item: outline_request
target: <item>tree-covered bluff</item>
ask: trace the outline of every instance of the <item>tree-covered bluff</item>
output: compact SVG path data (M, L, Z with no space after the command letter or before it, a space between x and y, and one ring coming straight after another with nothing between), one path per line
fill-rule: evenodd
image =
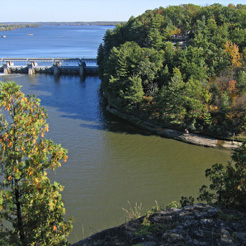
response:
M232 5L224 6L219 4L203 7L191 4L162 8L149 10L136 18L132 17L125 23L117 25L113 30L108 30L104 37L104 42L98 49L98 60L100 76L102 80L102 88L108 99L109 105L116 108L160 124L165 127L185 129L219 137L226 137L239 134L246 129L246 5Z

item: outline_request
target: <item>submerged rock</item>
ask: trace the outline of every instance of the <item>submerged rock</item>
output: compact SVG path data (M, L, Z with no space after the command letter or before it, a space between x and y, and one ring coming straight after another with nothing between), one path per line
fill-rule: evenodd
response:
M117 227L111 228L95 234L77 243L72 246L135 246L186 246L246 246L246 213L234 210L222 209L203 204L197 204L179 209L170 209L151 214L129 222Z

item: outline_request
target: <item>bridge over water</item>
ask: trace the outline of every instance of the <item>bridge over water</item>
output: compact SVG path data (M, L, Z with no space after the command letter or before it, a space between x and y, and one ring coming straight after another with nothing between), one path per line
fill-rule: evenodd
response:
M77 74L81 76L85 74L95 74L98 72L98 68L96 58L0 58L0 65L1 69L5 74L18 73L26 73L30 74L41 73L48 73L56 75L63 74Z

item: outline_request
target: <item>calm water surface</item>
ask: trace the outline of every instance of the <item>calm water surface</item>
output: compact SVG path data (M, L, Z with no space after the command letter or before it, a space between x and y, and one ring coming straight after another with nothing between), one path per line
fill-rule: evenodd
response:
M75 76L62 76L58 78L47 75L36 75L32 76L15 74L11 75L1 75L0 80L4 81L13 80L23 86L23 92L30 94L36 94L41 100L43 106L48 110L50 129L48 137L69 150L69 157L68 162L54 172L50 174L50 178L59 182L66 187L63 194L67 211L67 216L75 218L74 228L70 236L70 242L75 242L98 231L121 224L127 219L121 207L129 208L127 200L133 204L142 202L145 210L151 209L156 199L161 206L175 200L179 200L182 195L191 196L196 196L200 186L205 183L204 170L217 162L226 163L231 153L226 151L195 146L168 139L158 137L138 130L129 124L114 117L105 111L105 103L99 92L101 80L97 77L86 77L84 81ZM85 32L66 27L69 34L71 30L82 34L89 40L93 39L99 45L106 27L97 28L97 32L93 29L91 35L88 28L86 37ZM83 57L83 52L88 48L79 46L79 40L71 49L71 57ZM38 51L33 56L43 53L43 58L52 56L52 48L45 49L41 52L42 48L40 45ZM16 48L15 52L22 56L30 57L31 51ZM60 58L69 53L70 48L62 45ZM18 56L13 53L8 55L5 49L0 56ZM95 56L96 51L92 49L87 55L91 57ZM75 39L84 38L74 33ZM77 56L72 52L79 49L81 53L76 52ZM38 46L35 42L32 47Z
M114 28L111 26L42 26L39 28L31 28L17 29L10 31L0 32L0 58L9 57L28 57L26 58L35 57L50 57L55 58L59 57L78 58L86 57L93 58L97 56L97 49L107 29ZM7 38L1 38L4 34Z

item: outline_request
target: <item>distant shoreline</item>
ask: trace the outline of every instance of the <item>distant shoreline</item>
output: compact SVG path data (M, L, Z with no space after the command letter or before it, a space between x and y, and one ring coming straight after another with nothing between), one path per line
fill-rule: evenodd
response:
M107 26L114 26L121 23L125 23L122 21L95 21L91 22L3 22L0 24L13 25L28 25L32 24L37 25L42 25L59 26L67 25L74 26L83 26L87 25L92 26L90 25Z
M116 26L117 24L124 23L122 22L103 22L100 21L96 22L4 22L0 23L0 32L9 31L10 31L21 28L35 28L43 26Z
M24 23L26 24L22 23L0 23L0 31L10 31L21 28L34 28L39 27L39 25L35 23Z

